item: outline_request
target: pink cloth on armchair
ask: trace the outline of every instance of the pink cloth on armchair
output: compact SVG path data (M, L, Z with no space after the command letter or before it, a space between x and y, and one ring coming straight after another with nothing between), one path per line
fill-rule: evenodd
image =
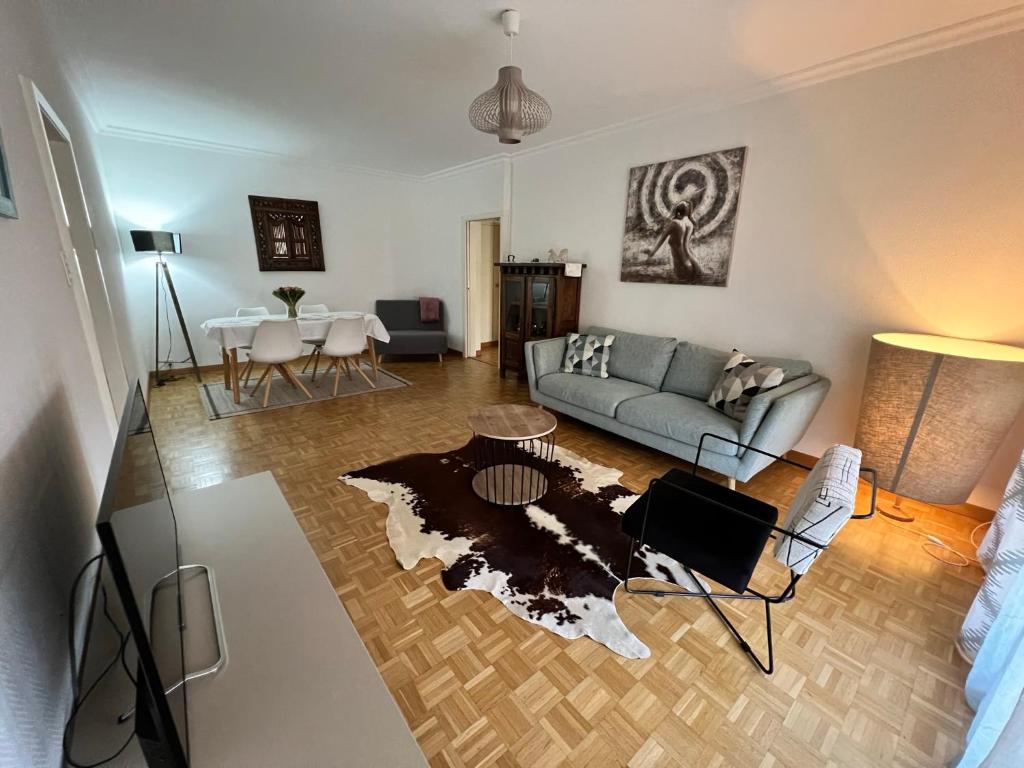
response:
M440 318L440 299L435 297L419 297L420 317L421 322L437 322Z

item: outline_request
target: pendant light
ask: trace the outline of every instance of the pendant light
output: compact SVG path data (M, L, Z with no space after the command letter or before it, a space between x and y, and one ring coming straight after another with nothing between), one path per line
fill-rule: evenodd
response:
M538 132L549 124L551 117L551 109L545 99L524 85L520 68L512 65L512 45L514 37L519 33L520 11L510 9L503 12L501 17L504 33L509 39L509 65L500 68L495 86L478 96L469 107L469 119L474 128L483 132L497 135L501 144L516 144L521 142L523 136Z

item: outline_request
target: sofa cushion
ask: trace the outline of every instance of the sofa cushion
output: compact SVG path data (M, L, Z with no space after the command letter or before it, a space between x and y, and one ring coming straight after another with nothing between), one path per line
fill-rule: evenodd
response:
M705 400L709 396L729 357L729 353L684 341L678 344L661 387L662 390Z
M684 341L678 344L661 386L661 390L707 400L732 353ZM755 359L765 364L781 368L784 373L783 384L812 373L812 367L809 361L779 357L754 355Z
M444 331L444 309L443 302L439 304L439 317L437 321L423 322L420 318L420 306L418 298L407 300L375 300L375 313L390 333L397 330Z
M754 358L767 365L774 366L782 369L784 374L782 383L786 383L811 374L814 372L811 364L808 360L786 358L773 356L755 355Z
M615 335L615 342L608 361L608 371L610 376L659 389L670 364L677 342L675 338L643 335L599 327L591 327L585 333L597 335Z
M625 401L619 407L615 418L622 423L676 440L697 447L702 433L709 432L738 442L740 422L708 407L704 402L669 392L661 392ZM737 452L737 446L708 438L705 442L704 449L723 455L734 456Z
M582 408L614 418L621 403L627 402L631 399L655 393L655 389L640 384L611 377L606 379L563 373L552 373L538 379L537 387L542 393Z
M563 372L603 378L608 378L608 360L615 337L611 335L604 336L584 335L576 333L568 333L566 341L566 346L563 367Z
M441 330L389 330L390 336L390 342L376 342L377 352L396 354L432 354L443 353L447 351L447 334Z

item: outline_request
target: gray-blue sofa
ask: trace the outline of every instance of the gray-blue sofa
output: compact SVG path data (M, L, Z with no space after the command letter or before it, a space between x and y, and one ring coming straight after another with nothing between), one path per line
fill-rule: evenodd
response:
M785 373L782 385L752 398L743 421L737 421L707 405L708 398L731 353L672 338L637 334L593 326L584 333L615 336L608 359L608 379L562 372L566 343L565 337L527 343L525 352L528 383L533 402L690 462L694 461L701 434L708 432L781 456L793 448L804 434L830 388L830 380L814 373L808 361L750 354L756 360L782 368ZM730 486L736 480L745 481L772 462L771 458L710 438L705 440L700 465L729 477Z

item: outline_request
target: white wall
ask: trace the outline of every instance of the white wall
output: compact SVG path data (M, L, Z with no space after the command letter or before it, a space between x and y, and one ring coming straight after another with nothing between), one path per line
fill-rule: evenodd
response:
M426 295L440 297L445 302L450 347L461 351L465 346L466 220L501 215L505 207L504 190L506 163L495 162L447 177L414 185L404 228L396 251L395 274L396 296L413 296Z
M418 184L403 179L284 162L274 159L165 145L105 136L99 141L125 257L125 271L138 348L142 349L147 363L152 369L154 256L134 253L128 232L132 229L167 229L182 234L183 255L166 257L200 364L220 363L219 347L202 333L199 326L205 319L233 314L238 306L266 306L273 312L283 312L285 305L271 294L280 285L299 285L307 290L303 303L327 303L330 307L372 311L375 298L397 298L396 246L407 229L409 189ZM248 200L249 194L315 200L319 203L326 272L259 272ZM187 355L171 309L175 360ZM166 355L166 333L161 331L161 357Z
M1024 196L1024 155L1020 145L1024 115L1024 36L1016 33L710 114L677 115L601 136L519 157L514 162L512 251L522 260L542 255L550 247L568 247L573 260L586 261L581 322L670 335L720 348L805 357L834 382L832 392L799 448L813 454L854 434L871 333L883 330L909 330L1024 344ZM636 165L737 146L749 146L728 288L621 283L618 276L628 168ZM1022 419L971 499L990 508L999 501L1014 458L1024 444Z
M308 290L304 301L360 310L372 310L375 299L438 296L444 300L451 347L464 348L465 220L503 212L505 163L497 162L439 179L424 181L313 166L254 156L103 136L98 139L110 198L120 236L135 347L148 369L153 367L153 255L135 255L128 232L132 229L166 229L182 233L183 254L167 258L200 364L220 363L218 346L198 328L205 319L233 313L237 306L265 305L276 313L284 306L270 294L277 285L296 284ZM248 194L311 199L319 202L326 264L326 272L259 272L248 204ZM175 360L186 355L172 312ZM161 357L166 354L166 331L161 331Z
M66 281L59 254L61 246L18 76L24 75L34 80L71 131L116 319L123 326L123 297L116 240L92 153L90 129L57 64L36 4L0 0L0 127L7 152L19 219L0 219L0 303L5 321L0 337L0 355L5 362L5 374L0 379L0 723L0 767L59 765L60 735L71 699L65 627L67 596L75 572L98 547L92 528L113 445L89 359L72 292ZM135 373L131 357L129 374Z

